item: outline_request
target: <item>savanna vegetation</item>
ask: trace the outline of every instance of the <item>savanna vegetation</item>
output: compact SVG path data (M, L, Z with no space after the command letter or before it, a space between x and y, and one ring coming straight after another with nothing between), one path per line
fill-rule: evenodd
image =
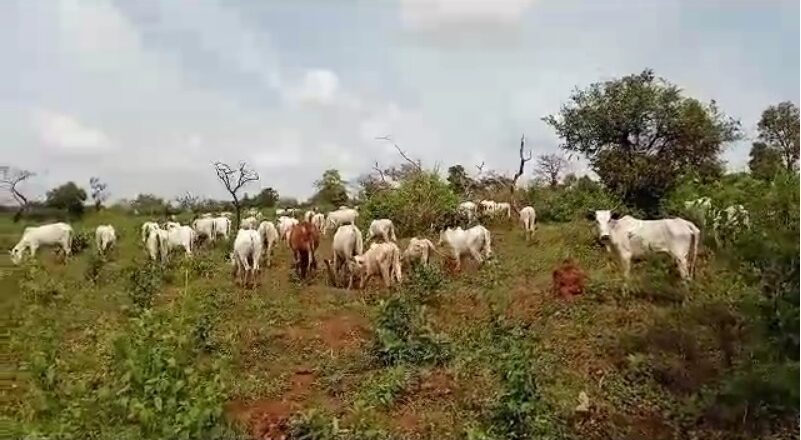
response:
M403 284L388 291L375 282L362 292L329 287L322 273L302 283L292 275L289 250L282 244L254 290L236 287L230 275L228 242L204 246L192 260L176 254L166 266L147 261L138 230L143 221L175 214L185 224L198 212L226 207L190 197L171 204L154 195L141 195L133 202L74 215L72 224L79 236L89 236L98 224L114 224L121 241L107 257L85 248L64 265L47 252L15 268L5 256L0 261L0 287L7 347L2 416L11 438L188 439L288 438L293 439L705 439L798 438L799 396L799 236L798 109L788 102L767 109L751 157L750 172L725 173L718 156L727 141L740 136L738 124L714 106L685 97L679 89L647 72L580 89L559 113L547 118L563 139L566 149L586 154L601 180L567 175L557 157L534 161L544 177L523 189L502 172L457 164L440 173L412 160L388 169L380 166L358 179L358 195L343 194L346 183L336 170L328 170L317 183L314 205L360 204L362 231L371 218L393 218L403 245L413 234L434 239L437 228L460 221L453 210L463 199L493 198L536 207L539 225L533 242L527 243L513 221L481 219L492 230L494 258L479 268L474 263L453 274L447 261L407 270ZM644 216L686 215L684 201L710 196L716 209L740 203L750 212L751 226L705 243L694 281L682 285L669 258L655 255L637 263L627 289L605 249L596 243L592 224L583 219L587 210L606 208ZM587 273L585 294L568 301L551 292L552 270L569 258ZM16 217L17 207L0 217L0 247L12 248L25 225L41 223L34 205ZM259 207L270 218L273 206L289 205L267 187L252 199L233 190L234 205ZM66 185L47 198L67 213L81 194ZM330 238L323 239L319 255L330 256ZM509 147L510 162L517 166L517 145Z

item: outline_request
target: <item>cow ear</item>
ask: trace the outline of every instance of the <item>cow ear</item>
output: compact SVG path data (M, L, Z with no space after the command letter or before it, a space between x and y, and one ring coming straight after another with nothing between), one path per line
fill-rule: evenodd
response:
M611 215L611 219L616 220L617 220L621 217L619 213L617 212L613 212Z
M595 220L596 216L594 211L587 211L585 214L585 218L588 220Z

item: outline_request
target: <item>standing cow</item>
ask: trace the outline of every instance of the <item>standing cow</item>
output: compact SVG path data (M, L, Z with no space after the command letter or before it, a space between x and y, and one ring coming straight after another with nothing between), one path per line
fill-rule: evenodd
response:
M26 227L21 238L10 252L12 262L19 265L26 249L30 251L30 256L34 257L39 247L44 246L53 246L62 249L65 261L71 254L72 241L74 234L73 228L69 224L63 223L55 223L36 227Z
M523 229L526 236L526 241L530 240L534 233L536 228L536 213L533 207L527 206L520 210L519 217L521 226Z

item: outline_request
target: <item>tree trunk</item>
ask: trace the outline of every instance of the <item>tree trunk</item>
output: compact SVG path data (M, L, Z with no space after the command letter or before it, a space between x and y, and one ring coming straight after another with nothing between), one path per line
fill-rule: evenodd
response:
M238 231L240 227L241 221L241 209L239 201L235 194L233 196L233 202L235 210L235 230Z

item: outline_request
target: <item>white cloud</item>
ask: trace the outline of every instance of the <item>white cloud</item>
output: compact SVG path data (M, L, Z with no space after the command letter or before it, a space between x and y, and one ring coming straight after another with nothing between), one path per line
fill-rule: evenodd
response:
M401 11L403 23L408 27L415 29L431 30L443 27L482 25L506 25L518 22L527 9L533 4L535 0L401 0Z
M36 117L40 140L45 146L69 152L87 152L105 149L110 146L109 138L103 131L85 125L72 116L52 111L39 111Z
M312 103L325 105L330 104L334 101L339 90L339 77L333 72L326 69L314 69L306 72L298 86L288 89L287 97L290 101L294 101L302 103Z

